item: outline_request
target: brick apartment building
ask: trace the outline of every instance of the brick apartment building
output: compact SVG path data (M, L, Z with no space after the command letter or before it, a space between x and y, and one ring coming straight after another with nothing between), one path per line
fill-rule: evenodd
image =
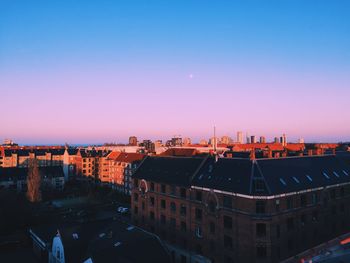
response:
M116 152L112 152L105 157L101 159L100 164L101 167L100 172L100 179L102 183L110 185L111 187L119 192L130 195L131 193L131 184L132 186L131 176L146 155L142 154L134 153Z
M313 156L253 159L233 158L195 157L147 157L133 175L134 186L132 190L132 219L135 224L157 234L174 248L172 254L177 262L205 262L193 260L193 255L200 254L214 262L278 262L348 231L350 224L350 167L332 154L322 156ZM173 255L179 251L190 251L186 253Z

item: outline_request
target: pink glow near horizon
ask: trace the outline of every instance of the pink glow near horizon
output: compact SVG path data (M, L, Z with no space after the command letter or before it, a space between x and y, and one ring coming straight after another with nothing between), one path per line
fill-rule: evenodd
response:
M314 141L329 140L333 141L350 140L350 115L347 108L350 91L348 85L350 77L342 75L327 77L314 74L304 74L274 70L269 70L251 72L239 69L214 69L199 67L195 69L145 69L135 68L93 69L76 68L44 72L19 73L15 75L6 75L0 79L2 122L0 133L0 140L8 137L24 143L37 142L62 143L66 141L72 143L116 141L124 143L129 135L136 135L141 138L162 139L178 134L196 139L212 137L212 125L217 125L219 135L229 135L233 138L238 130L257 135L265 135L271 138L286 133L290 138L295 140L300 137Z

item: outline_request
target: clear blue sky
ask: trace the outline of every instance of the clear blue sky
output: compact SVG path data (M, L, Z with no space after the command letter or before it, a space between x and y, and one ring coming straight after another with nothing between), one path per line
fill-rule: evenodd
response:
M179 134L197 139L211 136L212 126L216 124L219 135L234 135L238 129L252 134L272 136L286 133L292 140L301 137L314 141L327 141L350 140L350 116L349 112L350 78L350 1L293 0L265 1L92 1L29 1L1 0L0 5L0 100L1 119L0 139L9 137L23 143L62 143L66 141L73 143L116 141L125 141L129 135L134 134L142 138L164 138L175 134Z

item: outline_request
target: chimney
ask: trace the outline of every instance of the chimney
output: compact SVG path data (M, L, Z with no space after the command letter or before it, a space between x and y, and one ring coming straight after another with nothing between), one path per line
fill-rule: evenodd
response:
M273 158L273 153L271 149L269 149L268 152L268 158Z
M312 156L313 154L313 150L312 149L308 149L308 156Z

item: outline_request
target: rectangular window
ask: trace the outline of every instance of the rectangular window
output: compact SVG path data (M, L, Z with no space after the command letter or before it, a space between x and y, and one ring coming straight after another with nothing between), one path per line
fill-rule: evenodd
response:
M181 231L186 232L187 229L186 222L181 221Z
M290 196L288 199L287 197L287 209L293 209L293 200Z
M170 221L170 225L172 228L176 228L176 219L175 218L171 218Z
M166 201L162 199L161 202L161 207L162 209L166 209Z
M134 214L137 215L138 213L138 207L136 206L134 206Z
M224 247L227 248L232 249L233 245L232 238L230 236L224 235Z
M304 194L300 196L300 201L301 207L305 207L307 204L307 196Z
M150 219L153 221L155 219L155 215L153 211L151 211L150 214Z
M195 219L199 221L203 220L202 219L202 210L197 208L195 210Z
M136 193L134 193L134 201L137 202L138 202L138 194Z
M150 205L153 207L155 203L155 201L154 197L150 197Z
M280 210L280 200L278 199L276 200L275 201L275 206L276 212L279 212Z
M181 198L187 199L186 198L186 189L185 188L181 188L180 192Z
M312 193L312 204L316 205L318 202L318 197L317 193Z
M210 222L209 226L209 230L211 234L214 234L215 232L215 223L214 222Z
M153 182L151 182L150 185L150 190L153 191L155 190L155 186Z
M139 186L139 182L138 179L134 179L134 186L137 187Z
M166 185L162 184L161 185L161 193L166 193Z
M224 216L224 228L228 229L232 229L232 218L228 216Z
M266 205L264 201L258 200L260 201L256 201L256 213L259 214L264 214L265 212L265 207Z
M186 206L182 204L180 208L180 215L185 216L186 216Z
M266 224L262 223L257 223L256 226L256 235L259 237L265 237L266 235Z
M165 225L166 223L166 219L165 215L161 215L160 218L161 224Z
M202 192L200 191L196 191L196 200L198 201L202 201Z
M170 203L170 208L171 212L175 213L176 211L176 204L173 202Z
M232 209L232 197L230 196L224 195L223 198L223 207L230 209Z

